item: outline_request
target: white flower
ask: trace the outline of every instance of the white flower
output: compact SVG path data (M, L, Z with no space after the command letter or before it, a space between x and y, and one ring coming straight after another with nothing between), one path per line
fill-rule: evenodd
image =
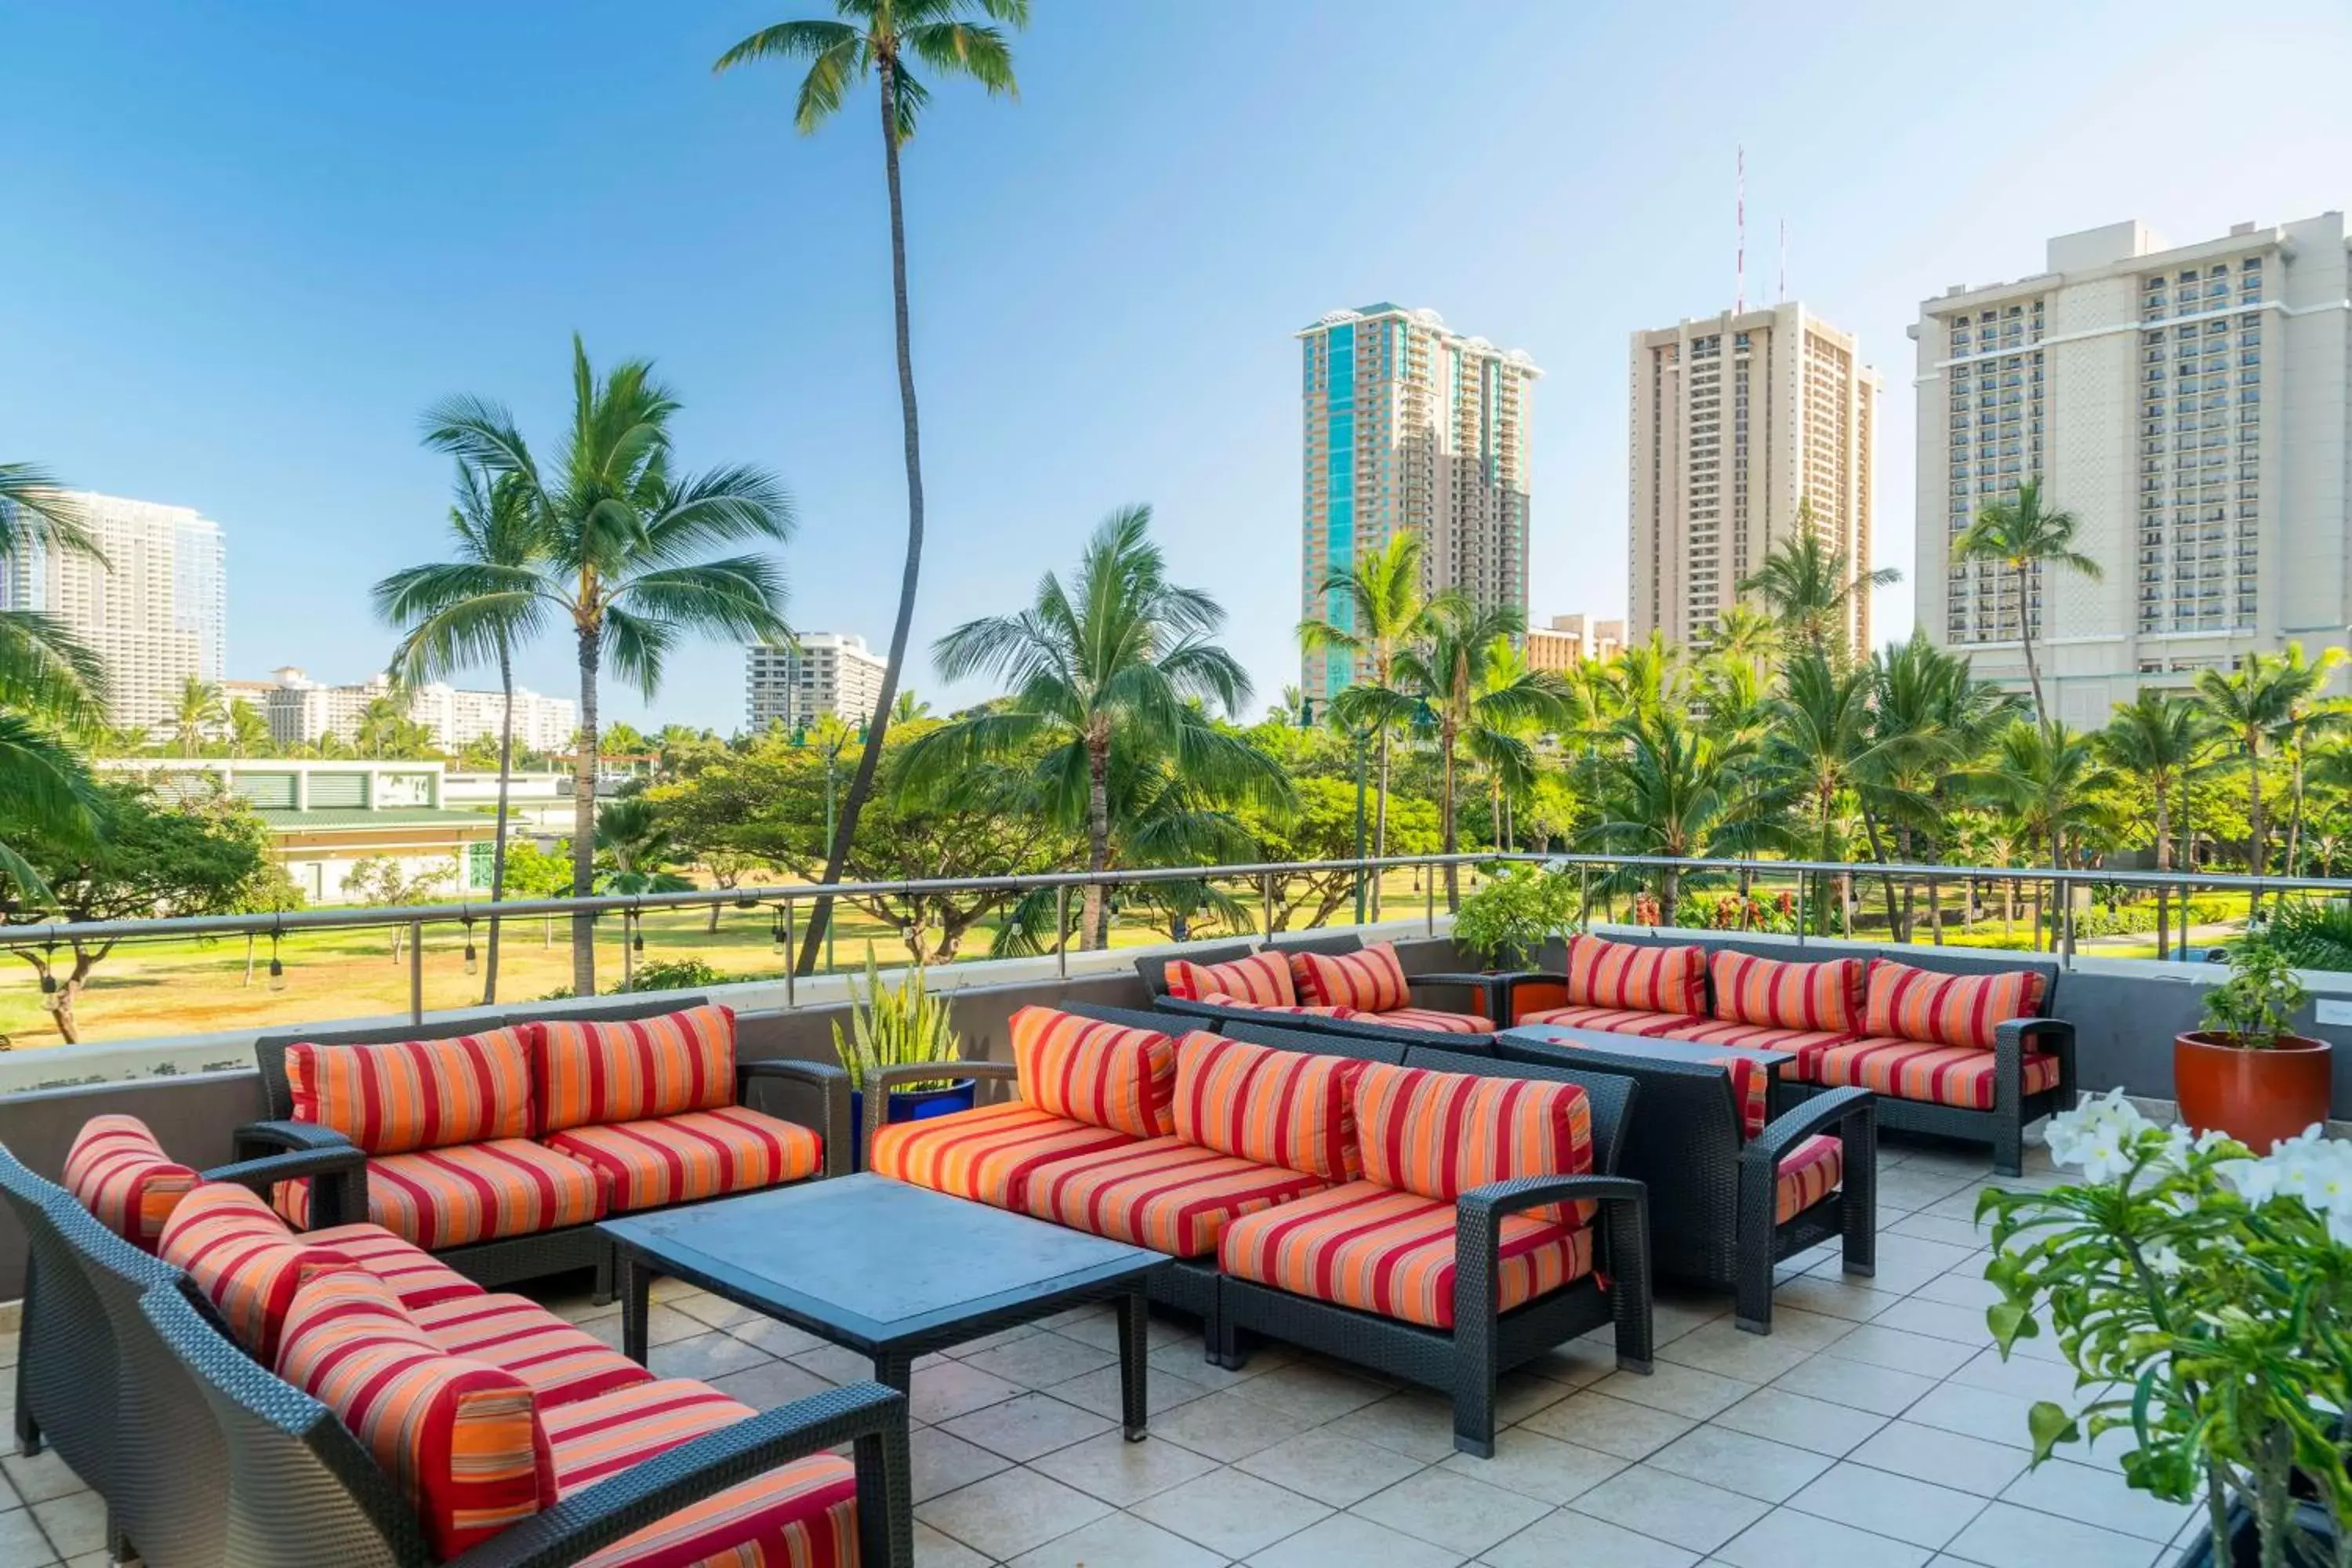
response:
M2105 1095L2086 1100L2073 1110L2052 1117L2046 1138L2054 1164L2080 1168L2090 1182L2105 1182L2128 1170L2130 1160L2124 1152L2152 1124L2126 1099L2120 1086Z

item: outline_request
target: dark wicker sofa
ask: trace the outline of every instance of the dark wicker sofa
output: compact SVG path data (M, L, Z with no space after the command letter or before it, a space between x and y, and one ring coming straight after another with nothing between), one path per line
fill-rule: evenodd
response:
M1165 969L1177 957L1206 966L1227 963L1263 952L1343 954L1362 951L1366 944L1357 932L1332 934L1286 934L1259 944L1238 943L1203 949L1191 954L1139 956L1133 962L1159 1010L1202 1020L1206 1026L1219 1027L1226 1022L1270 1021L1279 1028L1389 1042L1403 1047L1438 1045L1467 1055L1490 1052L1493 1037L1486 1033L1454 1033L1381 1022L1376 1016L1339 1018L1220 1005L1169 995ZM1462 1011L1464 1006L1436 1006L1439 1002L1475 1005L1480 999L1476 990L1455 981L1420 976L1408 971L1404 978L1417 1006L1427 994L1435 1011Z

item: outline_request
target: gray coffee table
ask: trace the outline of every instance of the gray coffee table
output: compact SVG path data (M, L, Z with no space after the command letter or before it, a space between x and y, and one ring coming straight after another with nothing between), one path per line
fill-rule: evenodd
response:
M1163 1255L871 1174L856 1174L602 1222L617 1250L625 1355L646 1363L650 1279L666 1274L871 1358L876 1380L906 1394L916 1357L1089 1301L1117 1300L1125 1434L1131 1442L1146 1436L1146 1282L1171 1261Z

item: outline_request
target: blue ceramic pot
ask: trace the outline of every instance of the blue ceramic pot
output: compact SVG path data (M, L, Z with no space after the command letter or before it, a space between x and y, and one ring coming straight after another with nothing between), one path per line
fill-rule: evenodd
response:
M921 1120L971 1109L975 1101L976 1079L963 1078L938 1089L891 1091L884 1120L887 1124ZM866 1167L864 1144L865 1099L862 1089L851 1091L853 1170L863 1171Z

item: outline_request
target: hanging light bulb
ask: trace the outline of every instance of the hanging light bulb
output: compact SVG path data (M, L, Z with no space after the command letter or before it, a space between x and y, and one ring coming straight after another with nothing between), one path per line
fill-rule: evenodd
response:
M774 954L782 955L787 952L787 940L783 914L779 910L773 918L772 948Z
M633 952L642 953L644 950L645 945L641 929L638 929L632 937L631 945Z
M287 987L285 966L279 955L280 931L273 927L272 937L272 950L268 969L268 988L273 992L283 992Z
M466 941L463 952L463 973L469 977L477 975L479 968L478 958L472 933L472 922L470 919L465 921Z
M54 973L54 959L56 945L53 940L46 947L43 965L40 979L40 990L44 995L55 995L60 987Z

